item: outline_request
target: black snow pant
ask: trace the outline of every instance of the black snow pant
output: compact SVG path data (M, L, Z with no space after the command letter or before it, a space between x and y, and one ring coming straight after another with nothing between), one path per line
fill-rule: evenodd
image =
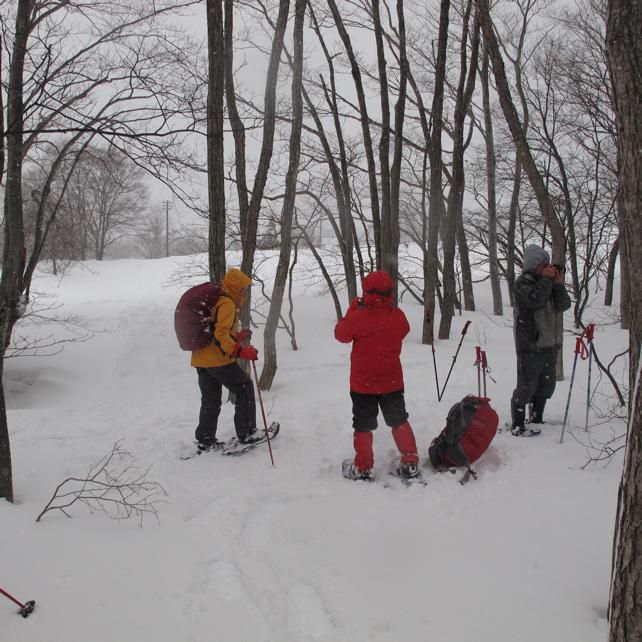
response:
M197 368L198 380L201 396L201 404L198 427L196 428L195 435L197 441L205 444L214 442L216 437L218 418L220 413L222 400L222 388L224 387L235 395L235 407L234 422L237 438L243 439L256 430L256 414L254 388L251 379L236 362L226 366L207 368Z
M391 393L373 394L350 392L353 408L353 429L358 432L368 432L377 429L377 416L380 407L385 422L389 427L394 428L405 423L408 418L405 405L403 389Z
M548 348L529 351L525 351L517 353L517 384L512 396L511 403L512 426L524 426L527 404L533 403L534 417L534 422L541 423L544 408L547 400L552 397L556 384L556 370L557 348Z

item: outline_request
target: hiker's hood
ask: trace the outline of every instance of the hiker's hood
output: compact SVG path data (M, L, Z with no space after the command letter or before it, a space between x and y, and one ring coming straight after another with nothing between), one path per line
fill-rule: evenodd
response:
M364 278L362 283L363 289L363 300L365 305L369 307L388 307L392 305L394 285L392 278L386 271L376 271L369 274Z
M245 289L252 285L252 279L237 268L230 268L227 271L222 281L222 289L228 294L237 302L240 300Z

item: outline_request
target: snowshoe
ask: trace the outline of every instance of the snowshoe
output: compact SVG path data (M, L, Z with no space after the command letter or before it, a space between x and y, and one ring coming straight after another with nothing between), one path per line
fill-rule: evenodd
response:
M278 434L280 430L280 424L277 422L272 422L266 431L262 430L257 430L242 440L234 438L220 451L222 455L230 456L239 455L246 453L258 446L275 438Z
M186 451L179 454L179 458L182 460L188 460L209 452L219 452L226 446L227 442L216 439L212 442L203 442L195 441L193 448L186 449Z
M374 478L372 470L361 470L356 467L352 459L346 459L342 465L342 473L345 478L354 481L360 481L373 482Z
M404 485L409 486L415 484L426 486L428 484L423 477L421 470L417 464L402 463L395 468L394 470L390 471L390 475L400 480Z
M398 475L406 479L411 479L415 478L419 476L419 469L417 464L404 463L398 466L397 471Z
M518 437L530 437L537 436L541 434L541 429L536 427L535 428L535 424L530 424L528 427L524 426L515 426L511 428L511 435Z
M211 442L196 442L197 454L198 455L212 451L220 450L225 446L226 442L216 439Z
M279 433L280 425L278 422L273 422L268 428L268 433L267 437L264 430L258 430L254 432L242 441L235 437L227 441L216 440L210 443L196 442L196 448L188 452L179 455L181 460L187 460L192 459L202 454L212 452L230 456L243 454L268 441L268 435L270 440L274 438Z

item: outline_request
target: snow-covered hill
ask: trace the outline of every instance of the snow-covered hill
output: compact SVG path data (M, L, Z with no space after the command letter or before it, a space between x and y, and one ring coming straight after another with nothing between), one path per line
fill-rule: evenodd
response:
M451 340L435 346L442 385L467 319L472 321L441 403L436 400L431 348L420 344L421 308L407 296L402 303L412 325L403 353L408 411L421 448L427 488L351 483L340 476L341 460L352 455L351 406L348 391L349 348L333 340L334 312L330 298L303 279L311 272L304 254L294 303L299 351L291 351L286 333L280 334L279 368L274 388L263 396L269 418L281 421L281 433L273 445L276 466L272 467L265 447L237 459L210 455L182 462L177 455L192 440L200 397L188 354L178 350L173 331L173 309L182 287L169 282L185 258L144 261L126 260L78 265L62 280L42 272L33 288L65 305L61 313L78 316L95 334L90 341L65 344L63 352L44 358L17 357L8 361L5 375L14 467L15 505L0 503L0 585L22 600L36 599L36 612L23 621L10 601L0 598L0 641L5 642L358 642L604 642L612 534L621 461L582 468L589 452L584 444L605 441L623 426L603 423L584 433L587 365L580 361L571 406L571 431L560 445L560 424L551 422L537 439L518 439L503 431L477 465L479 480L460 487L455 475L432 473L426 462L427 446L441 429L450 405L477 387L474 346L486 348L494 380L487 387L503 424L515 379L510 307L503 318L493 317L489 299L479 294L478 311L455 318ZM62 479L85 474L118 440L168 493L155 519L116 521L74 505L71 520L56 512L34 521ZM628 337L614 325L605 324L610 313L595 305L596 346L604 357L625 350ZM383 475L396 456L390 432L381 422L375 434L376 465ZM561 382L547 410L549 420L562 422L569 381ZM233 436L232 405L224 404L218 437ZM605 412L610 389L602 380L594 401ZM575 341L566 340L565 367L570 374ZM25 323L20 332L43 334L43 327ZM591 425L600 422L597 409L590 412ZM261 348L260 329L253 342Z

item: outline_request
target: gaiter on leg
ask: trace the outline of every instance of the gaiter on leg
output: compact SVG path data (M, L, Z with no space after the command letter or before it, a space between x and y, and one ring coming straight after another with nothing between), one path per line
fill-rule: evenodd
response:
M392 429L392 434L396 445L401 455L401 463L408 464L417 464L419 460L417 452L417 448L414 434L409 422L406 422Z
M373 444L373 434L369 431L365 432L355 431L353 441L355 453L354 466L360 471L368 471L372 469L374 465Z

